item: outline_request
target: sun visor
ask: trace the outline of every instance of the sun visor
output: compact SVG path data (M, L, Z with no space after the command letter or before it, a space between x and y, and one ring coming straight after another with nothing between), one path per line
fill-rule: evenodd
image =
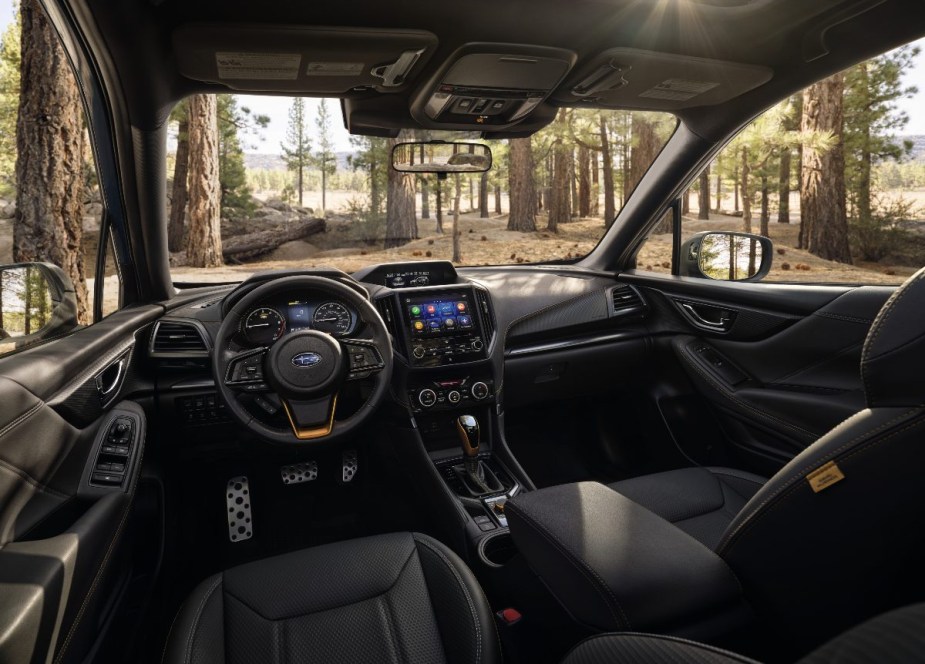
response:
M180 73L193 80L221 84L233 90L245 92L277 92L303 95L322 94L340 95L359 87L389 92L403 90L431 56L438 42L437 37L430 32L414 30L264 26L239 27L195 24L178 27L173 34L173 45Z
M711 105L725 102L765 83L772 77L772 71L765 67L627 48L614 48L600 54L557 89L552 98L561 103L585 102L594 107L606 107L674 112L687 108Z

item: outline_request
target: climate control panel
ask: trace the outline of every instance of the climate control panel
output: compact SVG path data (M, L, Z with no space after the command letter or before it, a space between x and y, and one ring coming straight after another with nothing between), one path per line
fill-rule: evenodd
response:
M435 410L446 410L469 405L476 403L490 402L494 395L493 381L489 379L470 378L461 378L429 381L416 387L410 388L408 392L409 402L414 412L421 412Z

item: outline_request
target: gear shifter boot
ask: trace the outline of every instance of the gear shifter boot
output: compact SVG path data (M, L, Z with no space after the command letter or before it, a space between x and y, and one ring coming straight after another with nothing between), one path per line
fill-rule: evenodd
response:
M505 492L505 488L493 471L480 461L478 461L478 466L479 470L475 475L468 473L467 464L459 464L454 467L454 471L461 482L465 491L469 497L478 498L486 495Z

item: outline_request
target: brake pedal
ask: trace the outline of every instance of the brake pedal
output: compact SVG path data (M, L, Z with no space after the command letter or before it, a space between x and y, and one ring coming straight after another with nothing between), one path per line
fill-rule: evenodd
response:
M247 476L238 476L228 480L226 490L226 502L228 514L228 529L230 542L239 542L250 539L253 534L253 528L249 482Z
M351 482L354 478L358 470L358 456L356 450L345 450L342 455L342 480L345 484Z
M281 477L284 484L295 484L317 480L318 474L318 465L316 461L307 461L289 465L285 465L280 468Z

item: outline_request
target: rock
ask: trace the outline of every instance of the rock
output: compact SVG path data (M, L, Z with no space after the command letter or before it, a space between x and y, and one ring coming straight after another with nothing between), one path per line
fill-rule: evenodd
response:
M85 233L90 232L97 232L100 230L101 220L101 216L86 215L82 217L82 228Z
M4 206L0 207L0 218L7 219L12 219L15 215L16 211L16 207L14 203L6 203Z
M266 260L279 261L291 261L304 259L318 254L320 250L314 245L301 239L284 243L266 257Z
M280 199L273 198L266 201L264 205L275 210L283 212L292 212L292 206Z
M313 208L302 207L300 208L296 208L297 213L301 215L312 216L315 214Z

